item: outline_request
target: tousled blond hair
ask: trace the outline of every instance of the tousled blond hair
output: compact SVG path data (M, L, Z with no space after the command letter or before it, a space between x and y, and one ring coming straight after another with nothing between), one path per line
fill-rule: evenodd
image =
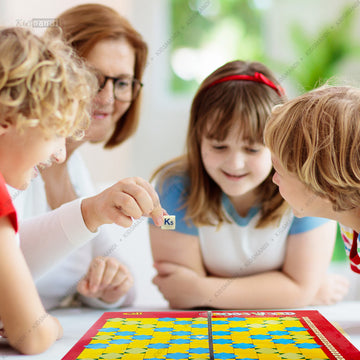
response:
M76 57L72 49L64 44L60 38L60 34L49 37L40 38L25 28L0 28L0 121L9 121L15 124L20 131L28 126L39 126L48 135L58 135L64 137L72 136L78 138L82 136L84 130L89 126L89 107L95 92L96 79L86 68L82 61Z
M318 195L331 201L334 211L348 210L358 208L360 203L360 89L346 86L331 86L327 85L300 96L274 109L265 129L265 142L285 170L297 176L301 182Z
M285 97L280 95L273 89L266 85L251 81L228 81L209 87L210 84L219 79L233 75L253 75L257 72L264 75L280 88L280 85L270 70L264 65L258 62L232 61L219 68L207 77L200 86L192 102L187 138L186 154L163 165L156 170L152 178L159 175L160 190L165 179L171 176L182 174L189 177L189 187L185 190L188 194L184 202L186 209L186 219L191 220L197 226L210 225L219 226L225 222L230 222L221 205L222 190L212 179L205 170L201 155L201 141L204 135L221 141L225 139L233 127L238 128L242 137L252 143L263 143L263 130L273 107L284 102ZM277 186L272 182L273 170L258 188L261 216L256 226L260 228L277 223L288 207L279 193Z

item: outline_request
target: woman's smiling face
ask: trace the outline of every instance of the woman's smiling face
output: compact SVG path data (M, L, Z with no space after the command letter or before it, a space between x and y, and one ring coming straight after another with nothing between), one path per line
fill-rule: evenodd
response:
M132 46L124 39L107 39L99 42L95 45L86 57L87 63L98 72L106 76L117 77L124 75L134 77L135 65L135 52ZM113 81L107 81L103 89L96 96L93 103L92 119L91 124L85 135L84 139L93 142L99 142L108 140L114 130L116 123L130 107L131 102L124 102L114 99L113 86Z

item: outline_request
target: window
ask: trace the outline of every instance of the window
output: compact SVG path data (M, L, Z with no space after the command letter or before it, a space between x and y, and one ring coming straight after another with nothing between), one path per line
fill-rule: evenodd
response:
M272 4L270 0L171 0L170 10L171 14L171 32L172 36L170 48L170 65L171 69L170 86L172 93L179 94L193 93L203 79L220 66L229 61L239 59L264 61L264 51L262 31L262 17L264 6L268 7Z

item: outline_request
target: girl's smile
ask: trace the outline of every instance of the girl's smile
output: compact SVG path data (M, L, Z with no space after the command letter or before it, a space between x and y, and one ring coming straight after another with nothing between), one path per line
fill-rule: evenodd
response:
M209 176L213 179L226 195L228 195L234 204L242 201L243 197L256 190L259 185L267 178L272 168L270 151L262 144L258 143L251 143L237 135L242 132L231 129L227 137L221 141L203 136L201 143L201 155L204 166Z

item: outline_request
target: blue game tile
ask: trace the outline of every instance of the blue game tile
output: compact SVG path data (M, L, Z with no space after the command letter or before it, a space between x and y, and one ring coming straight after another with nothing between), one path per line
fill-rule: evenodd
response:
M234 342L230 339L213 339L213 343L216 344L231 344Z
M255 348L255 345L254 344L246 343L236 343L238 344L233 344L233 348L244 349L251 349Z
M155 349L167 349L169 346L169 344L163 343L155 343L151 344L151 342L148 346L148 348Z
M183 325L192 324L192 321L182 320L177 320L179 321L174 321L174 325Z
M95 344L89 344L84 346L85 348L94 349L104 349L109 347L109 344L101 343L97 343Z
M212 320L212 324L219 325L226 324L230 323L228 321L220 320Z
M170 342L172 344L188 344L190 343L190 339L171 339Z
M232 332L247 332L250 330L246 327L232 327L228 329Z
M115 334L115 336L131 336L135 334L135 331L117 331Z
M215 358L218 359L232 359L236 358L236 355L229 353L217 353Z
M190 353L197 354L202 354L209 353L209 349L208 348L204 348L199 347L195 348L190 348L188 352Z
M111 344L119 344L117 345L123 344L127 344L131 343L132 340L130 339L115 339L113 340L112 340L108 343Z
M230 336L231 334L231 332L227 331L214 331L212 332L213 336Z
M172 334L172 336L187 336L191 335L191 331L173 331Z
M158 322L164 321L165 322L174 321L178 319L175 318L166 317L162 318L158 318Z
M269 331L269 334L273 336L284 336L289 335L289 332L285 331L281 331L279 330L277 331Z
M192 328L206 328L209 326L206 324L194 324L193 323Z
M289 331L307 331L307 329L303 327L286 327L286 330Z
M298 348L312 349L316 348L320 348L322 346L317 344L311 343L298 343L296 344Z
M294 340L290 339L272 339L272 342L275 344L294 344Z
M240 317L232 317L227 319L229 320L227 321L246 321L246 318Z
M170 332L174 329L173 328L165 327L160 328L162 327L158 328L156 328L155 327L154 332L156 331L157 332Z
M169 353L166 355L166 359L188 359L188 353L182 353L176 352L178 353Z
M107 328L103 328L97 330L100 332L117 332L118 330L118 328L114 328L109 327Z
M267 335L263 335L259 334L260 335L250 335L251 340L252 339L256 339L261 340L271 339L271 336Z
M148 340L153 338L152 335L134 335L132 338L132 340Z

